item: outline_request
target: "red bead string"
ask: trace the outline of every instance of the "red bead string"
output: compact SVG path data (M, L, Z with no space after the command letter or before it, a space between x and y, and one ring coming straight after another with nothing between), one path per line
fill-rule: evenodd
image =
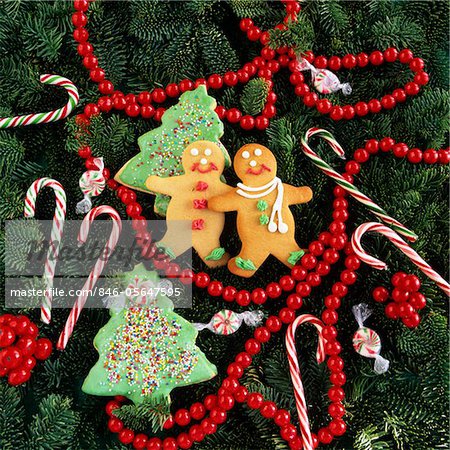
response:
M276 282L271 282L264 288L257 288L251 291L223 285L219 280L211 280L207 273L201 272L196 274L190 269L183 270L155 247L134 191L111 180L109 169L103 169L111 189L116 190L129 215L144 257L151 259L155 267L170 277L181 276L201 288L206 289L209 295L246 306L252 302L261 305L286 293L286 304L277 315L271 315L245 344L244 349L228 367L227 374L217 395L208 395L203 402L194 403L189 409L180 409L166 422L164 429L171 429L174 425L187 426L193 421L200 421L176 437L158 438L134 433L112 414L125 399L120 397L106 405L110 431L117 433L120 441L137 449L162 450L188 449L196 442L202 441L206 435L214 433L219 425L226 421L228 412L237 402L246 403L248 407L259 410L263 417L273 420L280 429L280 435L288 442L291 449L301 449L303 444L296 427L292 424L289 412L264 399L259 392L250 393L238 382L254 356L261 351L261 345L269 341L272 335L295 319L296 311L302 307L303 301L331 270L331 266L339 260L341 250L346 254L344 270L324 301L325 307L321 317L325 324L324 335L326 341L327 365L331 372L328 396L331 402L328 411L332 419L328 426L320 429L314 437L314 446L330 443L335 437L345 433L346 425L342 418L345 413L343 405L345 377L340 345L337 338L338 309L350 286L356 282L356 271L361 264L349 245L345 222L349 219L347 193L339 187L334 187L333 220L327 230L308 246L309 253L303 256L299 264ZM97 83L102 96L97 103L88 104L76 121L87 133L91 115L123 109L127 116L160 119L166 109L154 106L203 84L212 89L243 84L256 75L265 79L269 87L267 102L261 115L256 118L244 115L236 108L226 109L219 105L216 110L220 118L240 125L244 130L268 128L269 120L276 115L276 95L272 90L272 76L285 66L291 71L290 80L295 87L295 93L303 98L304 103L335 120L346 119L390 109L418 92L419 86L428 83L428 76L423 70L423 61L414 57L409 50L388 49L384 52L327 58L308 53L304 56L318 68L348 69L398 60L409 67L416 74L413 81L381 99L344 106L334 106L326 99L319 99L304 82L304 75L297 71L296 57L292 49L281 48L276 51L267 47L269 35L254 25L252 19L242 19L240 26L250 40L263 44L261 55L235 72L228 72L222 76L215 74L206 79L186 80L147 92L126 95L116 90L99 66L86 29L88 0L75 0L74 5L77 12L71 17L75 26L74 37L79 44L78 51L93 81ZM429 149L423 152L387 137L379 141L372 139L366 142L365 147L355 150L354 159L346 163L344 176L350 181L360 172L360 165L368 161L372 154L391 151L398 158L407 158L411 163L449 164L450 151ZM297 1L285 1L287 14L285 21L296 20L300 7ZM78 150L87 168L95 168L91 148L84 146Z
M369 64L376 66L386 63L393 63L398 60L401 64L407 65L414 74L414 78L402 88L395 89L391 94L384 95L380 100L372 98L369 102L360 101L353 105L333 105L330 100L324 98L320 99L318 94L310 91L309 87L304 81L304 74L298 70L298 65L295 60L291 61L288 66L291 72L290 81L294 87L296 95L303 98L303 103L308 107L315 107L320 114L327 115L333 120L338 121L343 119L350 120L356 117L363 117L370 113L379 113L383 110L392 110L397 104L405 102L408 96L414 96L418 94L421 86L427 85L430 76L424 71L424 61L420 58L415 57L410 49L404 49L399 52L396 48L391 47L382 52L377 50L368 55L364 52L357 55L348 54L343 57L333 56L328 59L324 56L315 57L312 52L308 52L304 57L318 69L328 69L337 71L343 68L350 69L357 67L363 68Z
M89 72L91 80L97 83L102 96L97 103L91 103L85 106L84 115L80 120L85 120L102 112L109 112L113 109L122 110L130 117L139 117L160 121L165 111L165 107L156 107L171 98L177 98L181 93L192 90L202 84L211 89L218 90L226 86L230 87L246 83L255 76L265 79L269 89L266 103L260 115L256 116L245 115L236 107L228 109L218 104L216 111L220 118L234 124L238 123L245 130L264 130L270 125L270 119L276 115L276 95L273 91L273 75L286 66L291 73L290 80L296 95L302 98L305 105L309 107L315 107L320 114L327 115L333 120L352 119L357 116L362 117L370 113L377 113L394 108L397 104L405 102L408 96L414 96L418 94L420 87L428 83L429 77L424 70L424 63L422 59L415 57L409 48L399 52L396 48L388 48L383 52L376 50L369 55L362 53L356 55L348 54L343 57L333 56L328 59L324 56L316 56L311 52L307 52L303 57L320 69L328 68L335 71L345 68L365 67L369 64L376 66L397 61L407 65L416 76L402 88L396 89L390 94L383 96L381 100L373 99L367 102L360 101L353 105L335 106L326 98L319 99L319 95L311 91L305 82L303 73L299 72L294 49L280 48L275 51L269 47L269 33L255 26L250 18L241 19L240 27L251 41L259 41L263 47L259 56L248 62L235 72L231 71L222 75L214 74L205 79L201 78L194 81L185 79L177 83L168 84L165 88L155 88L151 92L145 91L138 94L125 94L115 89L113 83L106 79L105 71L100 67L92 44L88 41L89 33L86 28L88 20L86 14L90 3L86 0L74 1L76 12L71 16L75 28L73 35L78 44L77 51L83 59L83 64ZM284 1L287 13L285 21L296 20L301 7L297 1ZM285 29L286 24L279 24L274 28Z

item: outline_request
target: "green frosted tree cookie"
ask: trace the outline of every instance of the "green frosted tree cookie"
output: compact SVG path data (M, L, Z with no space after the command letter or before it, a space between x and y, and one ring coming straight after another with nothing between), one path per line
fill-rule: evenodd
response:
M107 396L122 395L139 404L150 398L155 399L167 396L170 401L170 393L174 388L193 384L208 380L217 375L217 368L208 361L205 355L195 344L198 332L193 325L174 312L171 300L159 293L157 296L148 295L149 290L158 286L159 279L157 273L147 271L141 263L131 272L124 274L124 286L129 288L125 291L128 305L121 309L110 309L111 317L107 324L99 331L94 340L94 345L99 354L99 359L86 378L82 387L83 392L94 395Z
M124 185L140 191L150 192L144 184L150 175L156 175L162 177L170 177L184 174L181 162L181 155L186 146L198 140L206 140L216 143L224 152L226 168L230 165L230 158L226 150L219 140L223 133L223 125L215 111L216 103L215 98L208 96L205 85L201 85L194 90L186 92L181 95L178 103L167 110L163 116L161 126L146 133L137 140L141 152L126 163L115 176L115 180ZM155 212L164 216L167 208L168 196L156 193Z

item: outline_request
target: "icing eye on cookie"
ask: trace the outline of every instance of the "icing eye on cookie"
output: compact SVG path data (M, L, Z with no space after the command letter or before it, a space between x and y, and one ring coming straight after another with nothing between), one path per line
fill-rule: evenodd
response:
M242 151L242 158L247 159L250 157L250 153L248 151L244 151L243 153Z
M255 167L257 164L258 163L254 160L251 160L249 163L249 164L251 167Z
M207 164L208 160L206 158L202 158L200 161L200 164L205 165Z
M211 156L212 152L212 150L208 148L206 148L204 152L205 155L207 156Z
M261 156L262 154L262 150L258 148L257 147L254 151L254 155L257 156Z
M193 156L198 156L199 152L197 148L193 148L190 150L190 154Z

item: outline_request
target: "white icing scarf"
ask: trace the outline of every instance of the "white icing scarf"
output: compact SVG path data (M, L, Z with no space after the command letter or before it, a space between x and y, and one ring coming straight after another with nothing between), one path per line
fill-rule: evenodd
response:
M235 192L243 197L252 199L256 199L264 197L270 193L275 189L277 189L277 195L273 205L268 225L268 230L272 233L277 231L283 234L288 231L288 225L283 222L281 213L284 193L284 188L281 180L277 176L274 179L265 185L258 187L251 187L239 182L236 187L240 188ZM277 216L277 223L275 223L275 213ZM255 194L250 193L255 191Z

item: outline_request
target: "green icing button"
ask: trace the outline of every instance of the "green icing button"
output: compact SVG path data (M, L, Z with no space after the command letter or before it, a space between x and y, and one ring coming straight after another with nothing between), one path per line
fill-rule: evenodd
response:
M199 140L206 140L216 143L223 151L225 158L225 167L230 166L231 161L228 153L219 140L224 131L223 124L214 110L217 104L215 99L208 95L204 84L194 90L186 92L181 95L177 104L169 108L162 117L162 125L139 137L138 144L141 152L126 163L115 176L115 180L122 184L144 192L150 192L145 185L148 176L153 175L168 177L180 175L184 173L181 163L181 154L189 144ZM161 194L156 194L155 211L161 215L165 215L169 198Z
M259 200L257 203L257 207L258 211L264 211L268 208L268 204L267 202L263 200Z
M121 309L110 310L111 317L108 323L99 331L94 340L94 345L99 354L99 359L86 378L82 387L84 393L103 396L123 395L138 405L148 399L155 399L165 397L170 401L170 392L177 387L186 386L208 380L217 375L217 368L208 361L205 355L195 344L198 332L193 325L174 312L171 300L162 295L158 295L150 307L139 307L131 305ZM146 286L139 283L158 283L159 279L157 273L147 271L141 263L131 272L124 274L124 286Z
M259 219L261 225L267 225L269 222L269 218L266 214L262 214Z

